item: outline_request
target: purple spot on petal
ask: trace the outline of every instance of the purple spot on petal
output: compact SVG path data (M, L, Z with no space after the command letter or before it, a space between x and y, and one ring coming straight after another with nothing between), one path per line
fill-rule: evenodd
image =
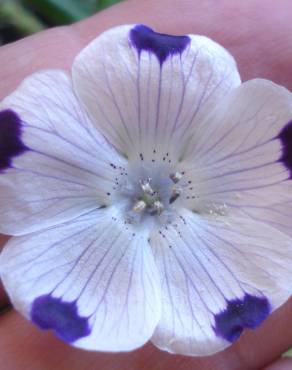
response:
M278 137L281 141L283 146L283 153L280 159L289 170L292 177L292 120L287 123L287 124L282 130L279 135Z
M161 65L167 58L169 56L176 54L181 54L185 49L190 42L190 38L187 36L175 36L164 34L154 32L151 28L143 25L136 25L130 32L130 39L132 43L136 48L140 54L142 50L154 53L160 62Z
M11 110L7 109L0 112L0 171L9 168L11 165L12 158L21 154L28 149L21 140L21 123L20 119L16 113Z
M220 313L215 315L215 327L214 329L217 335L233 343L237 338L238 339L244 329L247 328L254 329L260 325L269 314L271 310L268 300L264 297L258 297L246 294L243 299L236 299L228 302L226 309Z
M33 303L31 313L31 320L42 329L51 329L55 331L58 336L67 342L71 343L82 337L86 336L90 334L90 330L87 317L79 317L76 302L64 302L59 298L55 298L50 295L44 295L37 298Z

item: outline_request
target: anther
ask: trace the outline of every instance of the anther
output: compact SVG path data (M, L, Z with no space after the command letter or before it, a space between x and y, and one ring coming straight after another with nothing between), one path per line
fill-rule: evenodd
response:
M171 204L181 195L182 191L180 188L173 188L172 191L171 196L169 200L169 204Z
M132 209L135 212L139 213L143 211L146 207L146 203L142 200L138 200L134 205Z
M181 174L183 173L177 172L170 174L170 176L169 176L171 180L175 183L178 183L181 179L183 175Z
M160 215L164 209L164 208L163 204L159 201L155 201L152 206L152 208L155 213L156 214Z

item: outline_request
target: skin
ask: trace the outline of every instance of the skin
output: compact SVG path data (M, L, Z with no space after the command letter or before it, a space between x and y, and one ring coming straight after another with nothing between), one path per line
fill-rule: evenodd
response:
M161 32L176 34L194 33L207 35L227 48L235 56L243 80L259 77L270 79L292 90L291 62L292 58L292 25L291 21L292 7L291 0L264 0L247 0L242 2L229 0L129 0L72 26L52 29L0 48L0 99L14 90L24 77L37 70L47 68L64 68L69 70L73 59L80 49L101 32L115 25L130 23L144 23ZM236 343L223 352L204 358L193 358L173 355L157 350L151 343L134 352L119 354L91 353L72 348L60 341L50 333L40 331L12 309L0 316L0 350L1 366L6 370L87 370L92 369L115 370L189 370L287 370L292 368L292 360L286 359L277 360L292 344L291 318L292 314L292 299L270 316L262 326L254 331L246 331ZM0 307L4 307L9 301L0 285ZM8 237L1 236L0 240L2 247Z

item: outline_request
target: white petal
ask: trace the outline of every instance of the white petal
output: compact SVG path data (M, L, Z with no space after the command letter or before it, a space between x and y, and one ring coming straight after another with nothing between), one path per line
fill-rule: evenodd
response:
M48 230L25 236L12 238L0 256L0 271L2 280L15 307L43 329L52 329L64 340L75 346L91 350L116 351L127 351L143 345L151 336L160 317L160 283L156 266L146 236L142 233L135 235L130 225L124 225L116 211L109 209L91 212L65 224L56 226Z
M73 66L73 79L75 90L104 134L112 144L129 158L162 159L168 154L168 159L180 157L184 151L190 136L205 115L214 108L229 91L241 83L234 60L228 52L219 45L204 36L172 36L159 34L142 25L128 25L111 29L97 38L77 56Z
M152 236L151 241L162 279L162 317L152 339L155 345L170 352L188 355L210 355L225 348L238 338L244 328L257 328L270 312L278 307L288 299L292 291L292 240L284 234L261 223L234 217L213 217L205 218L185 210L176 222Z
M73 218L107 203L109 198L106 192L111 192L116 171L111 165L111 161L117 165L123 161L93 127L73 92L70 79L63 71L45 71L30 76L21 84L19 88L1 103L0 110L0 204L1 211L0 220L0 232L15 235L26 233L56 224Z
M201 130L193 137L192 150L188 153L188 157L181 164L180 170L186 172L185 179L186 183L191 182L184 194L185 198L185 204L189 207L196 210L203 209L216 213L223 205L227 213L258 219L265 222L292 236L292 184L291 180L292 166L292 94L287 90L268 81L262 80L253 80L245 83L231 93L224 101L202 125Z

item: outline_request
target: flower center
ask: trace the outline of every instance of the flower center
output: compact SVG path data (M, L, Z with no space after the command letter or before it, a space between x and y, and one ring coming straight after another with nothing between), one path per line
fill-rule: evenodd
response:
M161 193L158 189L153 188L151 182L151 178L146 179L139 180L139 184L141 188L141 193L138 198L134 203L132 210L139 213L143 212L147 212L151 215L159 215L171 204L175 202L180 195L183 190L177 186L173 186L169 194L169 198L165 200L163 194L166 190L164 188ZM175 184L182 178L182 174L177 172L169 175L170 180Z
M133 167L127 172L127 176L123 178L123 181L119 181L119 186L116 199L125 216L126 221L133 224L152 222L157 219L163 224L167 223L174 211L179 206L181 196L183 192L183 188L180 184L183 174L179 172L175 172L170 166L165 165L159 166L140 164L137 166Z
M112 191L106 191L109 197L110 203L119 209L125 225L129 224L145 226L147 230L158 227L167 227L168 224L174 222L181 213L182 209L188 209L197 214L215 218L225 216L228 212L227 206L221 201L216 201L201 194L207 191L198 185L193 185L193 180L188 173L187 168L179 169L181 167L174 161L165 161L145 160L142 155L141 161L129 163L129 166L119 166L112 163L109 165L116 170ZM200 184L200 177L197 182Z
M149 211L149 214L160 214L163 210L164 206L160 199L159 192L158 190L154 190L151 185L151 178L150 178L146 180L139 180L140 188L141 186L141 193L137 200L136 201L133 206L133 211L136 212L144 212L145 210Z

